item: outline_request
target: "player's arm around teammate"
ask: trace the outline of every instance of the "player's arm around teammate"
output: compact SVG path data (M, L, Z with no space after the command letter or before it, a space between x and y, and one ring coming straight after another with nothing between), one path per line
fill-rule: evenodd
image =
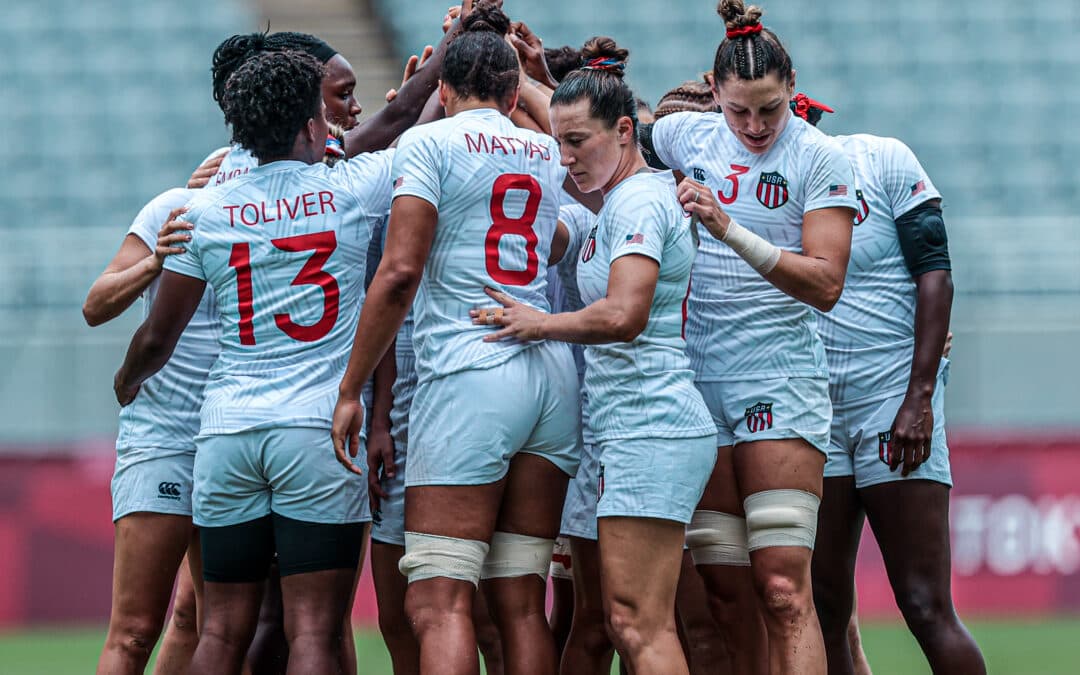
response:
M155 383L152 400L135 411L127 409L121 412L116 465L112 488L116 534L113 585L109 630L98 667L101 673L134 673L143 671L164 624L171 589L185 550L191 548L198 569L198 548L191 522L191 466L198 415L197 386L180 400L165 424L170 433L155 432L156 416L169 414L162 408L155 409L157 389L194 384L174 382L178 373L170 373ZM183 252L185 243L190 240L190 225L178 219L191 193L187 190L173 189L158 196L140 211L113 260L92 286L83 307L84 317L91 326L100 325L123 313L141 294L148 293L151 300L166 257ZM169 652L178 663L187 661L179 652ZM192 605L191 619L189 635L194 635L194 609ZM159 662L159 672L178 672L166 670L170 663ZM195 297L197 306L203 295Z
M848 260L854 205L851 167L838 146L788 111L795 79L791 60L777 36L760 25L761 10L737 0L723 0L717 8L728 28L714 60L713 88L723 115L682 113L662 118L653 128L652 140L659 160L689 176L679 187L680 200L712 236L702 241L688 306L688 344L696 376L720 430L717 466L687 536L709 588L715 614L735 647L738 672L773 672L822 673L826 661L811 592L810 565L831 411L824 350L813 328L812 307L828 311L841 295ZM766 649L751 587L760 601L768 645ZM734 602L736 613L722 611Z
M681 308L687 290L694 246L689 223L675 198L672 175L651 173L636 144L636 101L622 78L627 53L608 38L596 38L583 52L590 57L583 69L568 76L553 93L551 108L552 127L560 144L564 164L582 192L601 190L606 202L582 251L578 269L579 289L587 306L579 311L547 315L496 291L487 291L503 307L473 311L475 322L502 327L484 340L558 340L587 344L586 384L594 433L600 446L598 522L600 564L607 624L619 652L637 675L689 672L675 628L674 607L685 529L714 460L715 428L695 387L684 350ZM569 663L569 651L563 662L563 672L582 672L579 664Z

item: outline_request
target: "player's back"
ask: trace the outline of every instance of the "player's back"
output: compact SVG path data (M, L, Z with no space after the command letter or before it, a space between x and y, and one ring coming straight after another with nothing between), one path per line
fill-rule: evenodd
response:
M830 367L830 378L834 400L849 400L890 395L906 388L914 339L915 283L904 259L895 221L919 205L940 195L916 157L904 143L894 138L858 134L836 137L853 165L858 206L852 238L851 254L843 292L832 312L818 316L818 329L825 345Z
M490 108L462 112L450 118L410 130L402 138L394 165L395 195L420 197L438 207L438 221L430 254L414 305L417 366L421 381L472 368L488 368L503 362L530 345L514 341L483 343L480 337L490 329L472 325L468 310L493 303L484 292L485 285L504 291L516 300L547 311L549 305L545 296L547 263L557 220L561 187L565 176L553 138L515 127L506 116Z
M207 190L194 200L186 217L196 225L188 253L170 259L170 270L206 279L218 297L222 352L210 375L202 416L202 434L227 433L261 427L294 425L329 426L338 383L347 361L364 287L365 266L372 225L385 215L389 199L389 154L378 153L357 157L334 168L291 161L274 162L254 169L218 188Z

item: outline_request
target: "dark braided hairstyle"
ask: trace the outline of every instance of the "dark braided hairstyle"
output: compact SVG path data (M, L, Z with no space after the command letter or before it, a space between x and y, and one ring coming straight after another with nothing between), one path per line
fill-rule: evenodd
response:
M520 76L520 68L516 51L505 39L511 24L510 20L495 3L488 0L479 0L473 10L462 22L463 33L452 41L447 49L441 72L441 79L461 97L507 102L518 88Z
M720 87L731 76L746 80L760 79L772 73L783 83L790 83L793 66L791 58L777 36L771 31L764 28L760 22L763 11L757 6L746 7L743 0L721 0L716 11L726 22L726 37L717 48L714 64L715 84Z
M251 151L256 158L263 161L280 159L289 155L293 148L298 132L312 119L321 115L321 82L325 69L315 58L305 53L292 51L258 53L241 64L227 81L221 102L226 121L233 130L232 141Z
M636 134L638 124L637 113L637 99L623 79L629 51L619 47L611 37L594 37L585 44L581 51L583 66L567 75L552 94L551 105L569 105L586 98L590 103L590 113L592 117L603 120L609 128L615 127L621 117L630 117Z
M654 114L657 119L676 112L715 112L717 107L710 84L703 80L691 80L681 84L663 95L657 104Z
M579 68L582 63L581 51L570 46L564 46L557 48L544 48L545 60L552 78L557 82L561 82L570 72Z
M324 64L338 53L327 43L313 35L289 31L276 33L260 32L233 35L222 42L214 52L212 60L213 99L221 106L226 83L239 66L254 55L264 52L292 50L309 54Z

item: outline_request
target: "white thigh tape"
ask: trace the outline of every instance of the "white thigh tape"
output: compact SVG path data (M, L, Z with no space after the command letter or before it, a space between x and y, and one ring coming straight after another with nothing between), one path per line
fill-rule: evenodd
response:
M490 547L482 541L455 538L405 531L405 546L406 552L399 561L399 569L402 574L408 577L409 583L439 577L468 581L474 585L478 583L484 560Z
M490 549L483 563L481 578L486 579L519 577L535 574L546 580L548 571L551 563L554 540L496 531L493 535Z
M750 551L773 546L801 546L813 550L816 536L817 518L820 500L817 496L801 490L784 489L765 491L750 495L744 500L748 537L748 547Z
M722 512L699 510L694 512L691 522L687 529L686 542L689 547L695 565L712 565L745 566L750 565L747 537L746 519Z

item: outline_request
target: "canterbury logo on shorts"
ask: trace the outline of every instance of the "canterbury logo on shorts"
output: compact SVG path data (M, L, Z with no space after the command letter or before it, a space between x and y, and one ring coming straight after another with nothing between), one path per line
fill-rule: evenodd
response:
M180 488L181 484L174 482L162 482L158 484L159 498L165 498L175 500L179 500L181 496Z

